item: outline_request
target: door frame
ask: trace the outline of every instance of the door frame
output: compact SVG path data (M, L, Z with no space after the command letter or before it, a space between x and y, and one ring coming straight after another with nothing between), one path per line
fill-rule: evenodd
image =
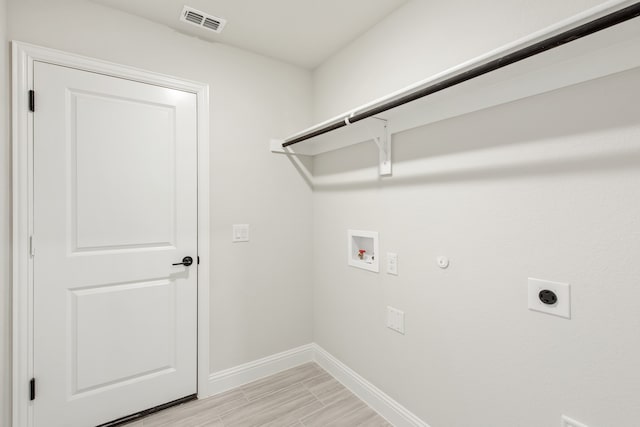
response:
M208 396L209 360L209 289L210 283L209 214L209 88L207 84L177 78L122 65L12 40L12 267L12 427L33 427L33 405L29 398L29 381L33 376L33 261L30 245L33 227L33 116L29 110L29 90L33 90L33 68L35 60L48 63L193 93L197 95L197 141L198 171L197 176L198 256L203 260L198 266L197 301L197 393L200 398ZM35 107L37 111L37 93Z

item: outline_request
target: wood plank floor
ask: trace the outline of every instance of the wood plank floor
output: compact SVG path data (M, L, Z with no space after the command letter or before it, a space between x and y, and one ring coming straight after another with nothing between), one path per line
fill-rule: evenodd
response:
M373 427L390 427L390 424L315 363L311 362L270 376L207 399L194 401L160 412L126 425L126 427L248 427L252 426L277 427L352 427L360 426Z

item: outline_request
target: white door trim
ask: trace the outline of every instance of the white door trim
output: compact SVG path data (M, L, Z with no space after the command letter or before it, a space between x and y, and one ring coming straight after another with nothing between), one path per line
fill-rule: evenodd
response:
M28 91L33 89L33 65L35 60L49 63L189 92L197 94L198 184L198 255L202 261L198 267L198 397L206 397L209 393L209 289L210 283L209 226L209 87L205 84L176 78L121 65L20 42L12 41L12 154L13 192L12 196L13 216L12 252L13 256L12 281L12 307L13 332L12 341L12 427L29 427L33 426L32 407L29 397L29 381L32 377L33 367L33 291L32 260L29 242L33 227L33 121L29 109Z

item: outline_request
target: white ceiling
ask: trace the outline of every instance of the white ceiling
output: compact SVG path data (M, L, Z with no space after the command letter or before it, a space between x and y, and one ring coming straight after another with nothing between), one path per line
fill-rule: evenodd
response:
M327 58L405 3L408 0L160 0L92 0L98 3L130 13L170 27L181 32L196 36L209 41L224 43L311 69L322 63ZM185 4L201 11L228 20L222 34L217 34L179 21L179 16Z

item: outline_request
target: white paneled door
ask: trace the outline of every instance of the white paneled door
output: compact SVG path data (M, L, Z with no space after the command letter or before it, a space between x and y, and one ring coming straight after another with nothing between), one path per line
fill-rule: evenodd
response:
M37 398L32 402L35 427L91 427L196 393L197 365L197 162L196 94L36 61L34 65L35 112L33 116L34 142L34 202L33 217L34 240L33 277L34 372ZM193 257L192 266L178 265L186 257Z

